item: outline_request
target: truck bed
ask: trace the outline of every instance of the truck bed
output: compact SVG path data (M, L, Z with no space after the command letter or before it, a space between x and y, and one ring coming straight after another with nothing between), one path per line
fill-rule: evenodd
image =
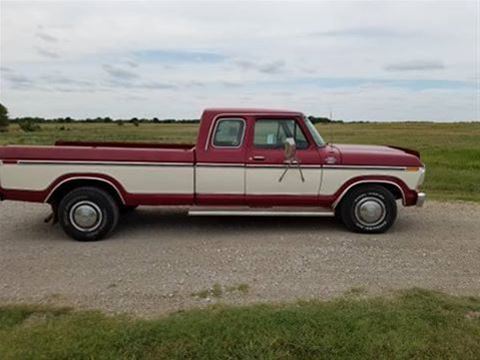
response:
M195 147L186 145L123 143L75 142L59 142L53 146L0 146L0 198L11 200L18 200L40 202L48 201L54 190L68 181L93 180L113 185L125 205L178 204L192 204L194 195L194 175Z
M59 141L53 146L16 146L18 145L0 147L0 159L7 162L27 160L40 161L75 161L128 162L144 162L167 163L189 163L193 164L195 160L195 146L191 145L177 144L156 144L104 142L69 142Z

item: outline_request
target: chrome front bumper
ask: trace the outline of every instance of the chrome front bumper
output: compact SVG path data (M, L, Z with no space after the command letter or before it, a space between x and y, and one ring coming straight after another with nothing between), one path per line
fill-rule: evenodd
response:
M416 206L418 207L422 207L424 204L426 200L426 194L422 192L419 192L417 196Z

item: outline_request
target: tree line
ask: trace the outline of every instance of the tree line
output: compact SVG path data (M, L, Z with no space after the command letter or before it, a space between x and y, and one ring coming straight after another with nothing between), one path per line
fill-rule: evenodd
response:
M198 123L201 119L176 119L170 118L164 119L160 119L156 117L150 118L139 118L135 117L128 119L114 119L110 117L101 117L80 119L69 117L48 118L38 117L20 117L10 118L8 114L8 109L0 103L0 132L6 132L10 123L18 123L22 129L26 131L34 131L39 129L39 124L46 123L56 123L60 124L79 123L116 123L121 126L125 123L130 123L137 126L142 123ZM307 116L313 124L322 123L343 123L343 120L332 120L327 117L323 117Z

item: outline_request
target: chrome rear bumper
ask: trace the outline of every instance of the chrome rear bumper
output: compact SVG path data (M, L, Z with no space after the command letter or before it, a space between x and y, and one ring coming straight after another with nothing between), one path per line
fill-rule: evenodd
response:
M424 204L426 200L426 194L422 192L419 192L417 196L416 206L418 207L422 207Z

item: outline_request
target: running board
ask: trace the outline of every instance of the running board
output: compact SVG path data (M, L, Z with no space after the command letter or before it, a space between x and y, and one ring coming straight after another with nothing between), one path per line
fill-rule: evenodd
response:
M206 207L204 208L193 208L188 211L188 215L193 216L287 216L310 217L324 217L335 216L331 209L321 208L301 208L303 209L293 208L289 209L283 208L278 209L272 208L244 208L231 208L233 209L211 208Z

